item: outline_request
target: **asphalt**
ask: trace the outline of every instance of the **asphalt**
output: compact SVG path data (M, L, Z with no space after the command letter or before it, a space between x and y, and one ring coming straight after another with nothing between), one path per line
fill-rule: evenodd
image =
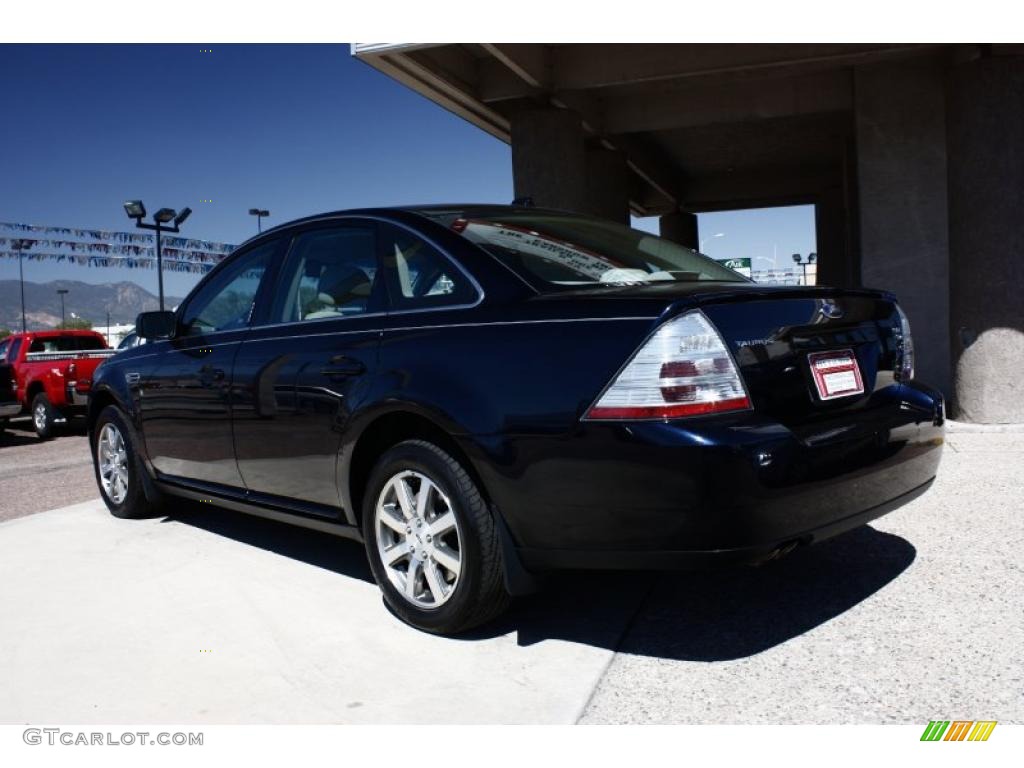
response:
M182 504L167 518L127 522L110 518L96 494L84 438L75 435L42 445L26 440L0 442L0 497L6 518L12 496L22 513L0 525L0 617L0 722L248 723L257 722L912 723L961 718L1024 723L1024 621L1021 558L1024 530L1019 503L1024 433L951 433L938 481L928 495L866 527L766 567L693 574L573 574L553 578L541 595L517 601L508 617L474 635L454 640L427 636L403 625L384 608L357 544L208 507ZM39 513L53 471L68 473L61 493L92 499ZM34 494L23 477L36 477Z
M9 421L6 429L0 436L0 521L45 511L98 497L87 440L80 425L73 423L72 428L60 431L57 437L45 442L38 439L27 416Z

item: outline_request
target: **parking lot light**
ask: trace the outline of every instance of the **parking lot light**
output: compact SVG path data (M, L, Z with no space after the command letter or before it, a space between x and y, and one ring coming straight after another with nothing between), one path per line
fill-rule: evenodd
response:
M254 208L249 209L249 214L257 217L258 227L258 233L261 233L262 230L261 225L261 221L263 217L268 217L270 214L269 210L266 209Z
M161 232L177 233L181 224L187 219L192 212L190 208L186 207L179 212L169 208L160 208L153 216L153 223L147 223L142 220L146 213L146 208L141 200L133 200L124 202L124 209L129 218L134 219L137 228L156 231L156 248L158 283L159 303L160 310L164 311L164 290L163 286ZM173 221L173 226L167 225Z

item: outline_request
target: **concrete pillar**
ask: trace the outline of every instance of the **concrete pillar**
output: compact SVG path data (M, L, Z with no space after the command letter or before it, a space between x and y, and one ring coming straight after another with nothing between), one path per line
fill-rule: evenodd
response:
M629 199L630 171L623 153L603 148L593 148L586 151L588 200L585 212L597 216L628 225L630 218Z
M950 389L949 322L949 223L947 212L946 110L944 72L937 63L913 61L856 67L855 72L855 119L861 283L866 287L893 290L911 320L915 341L918 378L948 393Z
M659 217L659 232L662 237L695 250L699 250L699 241L698 220L696 215L685 211L677 211Z
M962 420L985 423L1024 423L1024 222L1024 56L987 57L952 68L948 108L951 321L950 325L954 374L954 416Z
M855 264L851 260L847 247L846 214L846 201L842 188L831 188L822 192L815 204L815 220L817 265L817 284L833 287L858 287L861 276L854 271Z
M511 118L511 145L515 198L531 197L535 205L586 213L589 206L587 175L587 153L584 134L579 115L569 110L550 108L537 108L520 111Z

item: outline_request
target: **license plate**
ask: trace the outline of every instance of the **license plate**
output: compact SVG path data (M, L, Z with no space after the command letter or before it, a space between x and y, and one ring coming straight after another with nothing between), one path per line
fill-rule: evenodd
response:
M851 349L809 354L808 360L820 400L829 400L864 393L864 386L856 359Z

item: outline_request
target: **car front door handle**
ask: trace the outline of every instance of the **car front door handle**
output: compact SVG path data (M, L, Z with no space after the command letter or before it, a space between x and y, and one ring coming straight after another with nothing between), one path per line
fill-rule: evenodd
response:
M200 367L200 379L205 382L220 382L224 380L226 376L225 371L219 368L214 368L208 364Z
M353 376L359 375L365 372L366 368L364 364L359 360L345 355L337 355L329 359L328 365L320 370L321 374L331 378Z

